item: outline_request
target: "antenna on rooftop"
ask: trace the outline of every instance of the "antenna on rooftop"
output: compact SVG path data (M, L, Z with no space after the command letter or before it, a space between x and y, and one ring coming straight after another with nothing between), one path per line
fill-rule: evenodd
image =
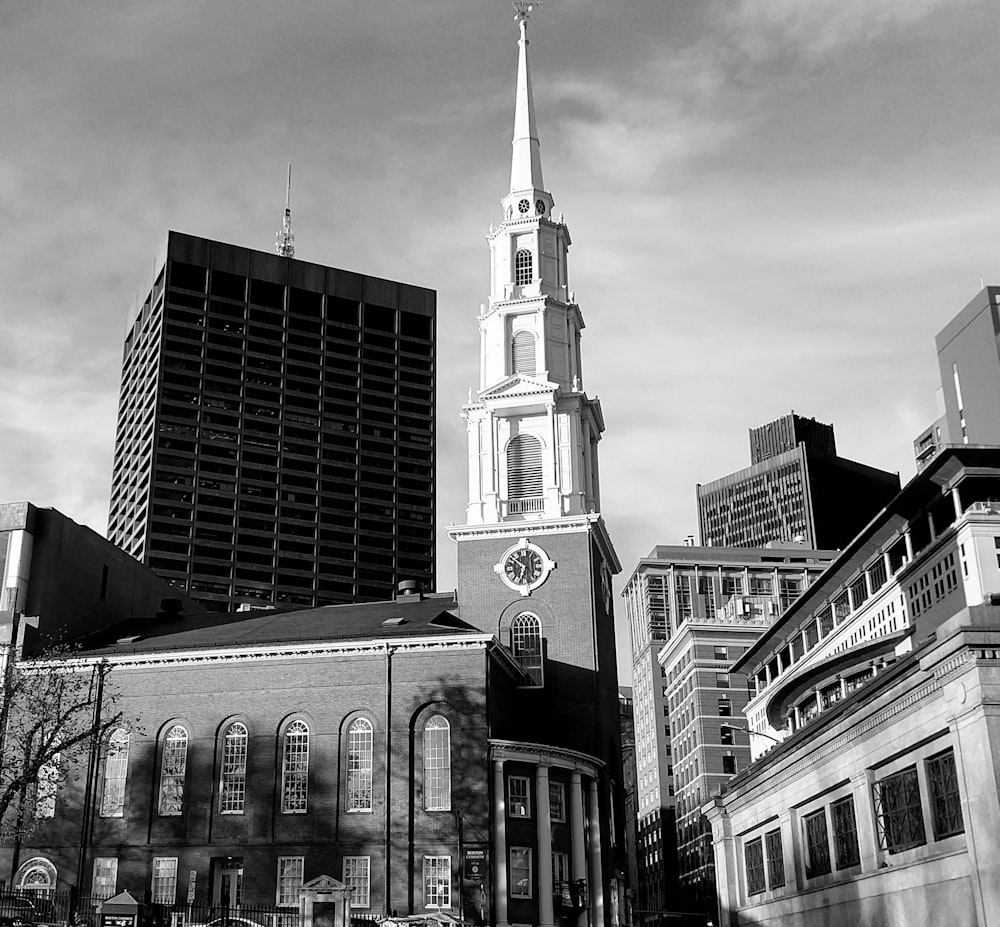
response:
M289 163L286 192L286 200L283 219L282 228L276 235L276 253L281 256L295 257L294 236L291 226L290 192L291 184L291 165Z

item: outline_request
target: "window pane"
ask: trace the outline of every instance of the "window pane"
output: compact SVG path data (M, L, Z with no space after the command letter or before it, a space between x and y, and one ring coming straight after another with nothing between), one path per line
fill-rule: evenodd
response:
M531 877L531 848L512 847L510 851L510 896L515 897L530 898L532 894Z
M873 785L873 796L876 814L877 830L880 846L891 853L922 845L926 843L921 807L919 785L915 765L880 780Z
M532 613L522 613L515 617L511 625L511 648L514 658L530 676L535 685L541 686L543 682L542 642L539 618Z
M451 856L433 856L424 858L424 902L426 908L447 908L451 906Z
M168 732L163 740L159 803L159 815L178 815L182 813L188 737L186 730L180 726L174 726Z
M350 907L355 908L370 908L370 856L349 856L344 858L343 875L344 884L353 890L350 896Z
M362 811L372 810L373 792L373 726L367 719L359 718L352 722L349 729L348 744L347 810Z
M511 817L531 817L531 810L529 788L529 780L525 777L511 776L508 780L508 812Z
M749 895L757 894L766 891L763 850L761 838L757 838L744 845L745 856L747 887L747 891Z
M124 801L129 752L129 733L123 729L118 729L110 735L106 752L101 810L101 817L122 817L124 812Z
M278 905L297 905L299 900L299 893L303 883L304 863L304 857L279 857L278 862L277 885L277 894L276 901Z
M451 810L450 749L450 727L447 720L441 716L434 716L427 721L424 730L424 810L444 811Z
M99 857L94 859L92 893L94 897L102 899L109 898L115 895L117 890L117 874L118 862L117 858L103 858Z
M246 793L246 771L248 736L247 728L243 724L234 723L227 730L224 737L221 779L220 786L220 813L231 814L243 813Z
M931 806L934 836L939 839L964 832L964 824L961 807L961 802L953 751L950 749L926 761L926 768L929 788L931 795Z
M806 860L806 877L811 878L831 872L828 834L825 810L823 810L803 818L805 840Z
M785 884L785 878L782 843L780 830L772 830L765 835L765 847L767 867L767 873L769 885L772 890Z
M530 284L532 280L532 254L530 250L526 249L519 249L515 254L515 284L520 286Z
M565 812L565 789L562 783L550 781L549 786L550 820L563 823L566 819Z
M309 734L307 725L298 719L287 727L284 738L282 773L282 813L304 813L307 809L309 757Z
M177 858L153 858L152 886L151 899L154 904L174 904L176 900L176 888Z
M831 808L836 868L841 869L858 864L860 860L859 848L853 797L848 797L832 804Z

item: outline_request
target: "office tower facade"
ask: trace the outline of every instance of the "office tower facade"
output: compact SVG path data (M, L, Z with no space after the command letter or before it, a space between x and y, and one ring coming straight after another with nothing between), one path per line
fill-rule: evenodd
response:
M638 879L636 906L650 923L668 922L675 913L704 914L715 909L715 887L711 842L700 813L700 805L750 761L742 709L747 699L745 681L730 672L731 665L821 573L836 552L775 546L762 549L728 549L682 546L657 546L638 565L623 590L632 643L638 816Z
M832 426L792 414L750 431L752 466L696 488L701 543L706 546L760 547L769 543L801 542L815 549L840 549L900 490L899 476L838 456Z
M124 350L108 538L210 609L230 612L245 603L307 606L391 598L398 582L412 579L432 588L435 577L435 295L434 291L170 231L150 279L129 315Z

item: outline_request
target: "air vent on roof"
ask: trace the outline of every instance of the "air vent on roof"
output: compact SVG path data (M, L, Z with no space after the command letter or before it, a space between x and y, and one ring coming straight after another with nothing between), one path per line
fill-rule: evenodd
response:
M118 644L127 644L136 642L141 639L141 635L136 635L126 636L118 639L116 642Z
M382 622L382 626L398 626L407 623L407 619L404 617L398 616L384 619Z

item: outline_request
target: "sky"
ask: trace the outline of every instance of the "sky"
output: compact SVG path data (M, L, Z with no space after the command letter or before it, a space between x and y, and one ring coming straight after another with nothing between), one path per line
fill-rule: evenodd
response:
M982 287L1000 283L1000 101L996 76L1000 5L992 0L641 0L546 0L530 22L530 56L544 177L571 230L570 281L584 315L584 387L601 399L607 430L600 446L603 514L623 566L617 591L653 545L678 543L697 530L695 487L749 464L747 430L793 410L835 425L840 454L911 478L913 437L937 416L934 336ZM454 588L456 555L446 526L464 521L467 450L460 407L478 376L478 310L489 294L487 232L508 185L518 35L508 0L285 0L87 0L4 0L0 13L0 501L31 500L105 533L125 315L169 229L270 251L282 217L286 164L293 163L292 205L297 258L435 288L438 295L438 587Z

